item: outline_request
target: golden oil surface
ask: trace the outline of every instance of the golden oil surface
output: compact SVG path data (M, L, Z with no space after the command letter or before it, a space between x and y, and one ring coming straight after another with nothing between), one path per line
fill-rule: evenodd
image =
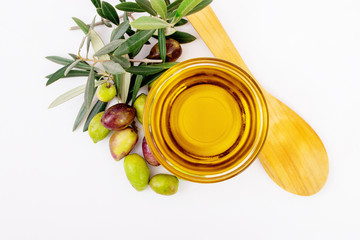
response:
M218 64L197 64L181 63L178 67L170 70L161 77L149 93L145 109L144 120L144 133L150 148L154 155L163 166L176 175L185 179L198 182L214 182L223 180L233 176L240 172L253 161L260 149L265 138L267 129L267 110L265 102L259 89L246 73L233 66L223 66L223 61Z

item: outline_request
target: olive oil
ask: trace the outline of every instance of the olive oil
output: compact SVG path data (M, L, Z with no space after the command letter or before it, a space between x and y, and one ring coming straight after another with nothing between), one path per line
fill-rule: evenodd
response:
M265 138L267 130L267 110L265 101L259 88L246 73L232 64L217 59L194 59L180 64L171 69L158 79L150 92L146 103L144 115L144 132L150 148L154 155L163 166L176 175L185 179L198 182L214 182L224 180L237 174L247 167L254 159L260 150Z

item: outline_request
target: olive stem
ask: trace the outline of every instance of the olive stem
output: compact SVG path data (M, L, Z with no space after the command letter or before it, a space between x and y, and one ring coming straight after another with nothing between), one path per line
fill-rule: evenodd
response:
M105 24L101 21L99 21L95 23L94 26L94 27L96 26L100 26ZM73 30L78 30L80 29L79 26L74 26L70 27L71 32ZM132 12L128 12L127 14L132 20L136 20L135 19L132 15ZM112 22L106 19L103 20L109 23L110 23ZM123 15L119 15L119 18L123 18L125 16ZM91 24L88 24L86 25L90 27Z
M150 63L162 63L162 60L161 59L157 60L159 59L150 59L144 58L146 59L137 60L139 59L129 59L130 62L135 62Z

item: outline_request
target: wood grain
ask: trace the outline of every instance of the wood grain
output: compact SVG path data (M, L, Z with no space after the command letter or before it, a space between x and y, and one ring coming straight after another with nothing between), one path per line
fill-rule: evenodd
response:
M266 142L259 156L262 165L270 177L282 188L292 193L304 196L310 196L320 191L325 184L327 180L329 172L329 166L327 154L324 146L321 140L313 129L296 113L265 90L262 89L268 104L269 112L269 130ZM187 17L214 55L214 56L231 62L237 65L249 73L255 79L245 64L211 7L207 7L202 11Z

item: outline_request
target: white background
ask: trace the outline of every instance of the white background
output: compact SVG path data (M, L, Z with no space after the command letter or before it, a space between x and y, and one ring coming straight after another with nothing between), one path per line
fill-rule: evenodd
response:
M317 132L326 146L330 163L330 173L328 181L322 191L312 197L302 197L291 194L278 187L267 175L258 160L254 162L244 173L228 181L216 184L204 185L181 181L178 194L171 197L166 197L156 194L149 188L142 192L136 192L127 181L123 168L123 162L115 162L109 153L107 139L95 145L83 131L71 132L72 126L82 101L81 96L57 108L48 110L49 103L60 94L85 82L86 78L63 79L45 89L45 76L55 71L59 66L48 61L43 57L50 55L66 56L67 52L76 52L82 35L80 31L72 32L68 30L73 24L71 17L75 16L89 23L96 12L90 0L34 1L19 0L15 1L2 1L0 20L1 101L0 188L0 239L72 240L115 239L360 239L360 233L360 161L359 157L360 141L359 113L360 97L360 2L356 0L304 0L300 1L278 0L215 0L212 6L253 74L266 89L301 115ZM212 55L200 39L193 43L183 46L184 54L181 59ZM184 30L195 33L191 26L187 25ZM105 28L98 28L99 32L107 36ZM165 171L161 168L152 169L152 173Z

